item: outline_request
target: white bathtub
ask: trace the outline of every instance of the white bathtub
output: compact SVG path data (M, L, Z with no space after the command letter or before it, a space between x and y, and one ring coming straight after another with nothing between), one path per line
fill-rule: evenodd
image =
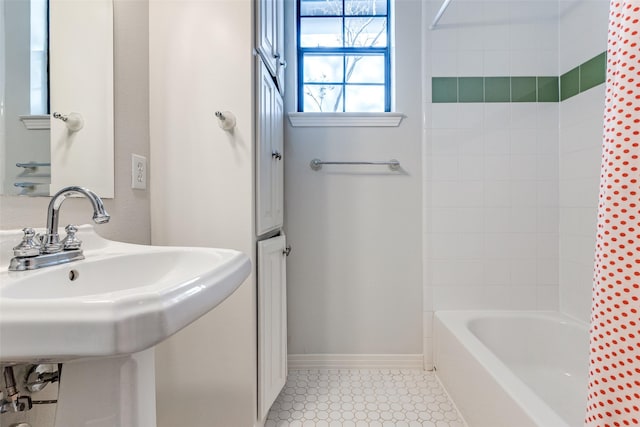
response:
M555 312L445 311L435 313L435 360L436 372L470 427L571 427L583 425L586 406L589 349L588 326Z

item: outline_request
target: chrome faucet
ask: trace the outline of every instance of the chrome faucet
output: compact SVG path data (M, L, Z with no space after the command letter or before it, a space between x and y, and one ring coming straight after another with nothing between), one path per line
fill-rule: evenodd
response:
M59 215L59 211L62 204L67 197L74 194L79 194L83 195L91 202L94 212L93 217L93 221L98 224L106 223L111 218L105 210L101 199L92 191L82 187L75 186L71 186L62 189L53 196L49 204L47 212L47 220L46 224L47 230L42 240L42 251L48 254L60 252L63 248L63 244L59 240L58 229Z
M77 227L71 224L65 228L67 235L61 242L58 234L59 212L62 204L67 197L74 194L84 195L91 203L94 211L93 221L98 224L107 223L110 218L104 207L101 198L90 190L82 187L70 186L62 189L53 196L49 204L47 212L46 233L40 238L31 227L23 229L24 234L23 241L13 249L15 257L11 259L9 270L14 271L30 270L69 262L77 260L84 259L81 247L81 242L75 235Z

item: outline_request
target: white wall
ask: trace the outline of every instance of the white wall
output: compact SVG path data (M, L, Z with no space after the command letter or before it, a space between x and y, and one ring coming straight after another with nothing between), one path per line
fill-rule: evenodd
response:
M605 86L600 85L561 102L560 109L560 306L562 311L588 323L590 317L591 299L596 231L599 182L603 127ZM608 2L593 0L589 1L560 1L560 71L563 73L605 51L607 47Z
M289 354L422 354L421 303L422 299L421 280L421 108L420 104L421 44L419 37L421 3L410 0L395 0L396 19L395 82L397 111L407 115L398 128L309 128L293 127L285 118L285 229L293 251L287 262L287 273ZM402 173L390 172L387 168L326 166L316 173L308 167L313 158L342 161L362 161L398 159L402 165ZM295 45L290 42L288 52L289 63L285 101L285 112L296 111L294 71ZM295 28L294 1L287 1L288 28ZM290 32L286 40L295 40Z
M249 0L183 1L151 0L149 4L150 54L150 106L151 150L153 158L151 212L152 244L221 247L237 249L249 255L255 264L254 212L253 79L253 2ZM255 271L237 291L214 310L157 347L156 355L157 411L158 426L252 426L256 418L256 298ZM214 112L228 110L235 114L238 123L232 133L220 129Z
M114 83L113 50L113 12L111 0L94 0L89 2L52 1L48 11L51 24L49 31L49 46L50 58L48 66L50 79L57 83L50 85L50 109L52 117L56 113L65 115L73 113L79 114L83 122L82 128L72 133L66 126L72 121L65 122L52 118L50 122L51 182L49 192L54 194L66 186L77 185L91 189L102 198L112 198L114 194L114 181L112 173L114 169L114 129L113 125L114 115L113 87Z
M6 74L5 70L6 60L6 40L5 31L0 31L0 111L0 158L6 159L6 150L5 146L6 140L5 111ZM0 189L4 189L5 173L5 166L4 161L0 161ZM5 8L0 6L0 26L4 29L6 29L5 22Z
M431 103L431 77L512 76L557 76L557 1L457 1L452 3L435 30L425 30L425 154L424 158L425 270L425 356L430 356L432 311L454 309L553 309L558 307L558 103ZM428 2L424 20L425 29L431 23L442 2L433 0Z

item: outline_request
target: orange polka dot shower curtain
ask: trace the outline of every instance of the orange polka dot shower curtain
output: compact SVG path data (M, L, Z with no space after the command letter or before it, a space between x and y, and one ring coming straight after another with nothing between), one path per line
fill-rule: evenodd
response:
M602 162L599 200L598 221L590 336L590 357L588 399L585 426L594 427L640 425L640 0L624 1L612 0L610 8L607 59L606 97Z

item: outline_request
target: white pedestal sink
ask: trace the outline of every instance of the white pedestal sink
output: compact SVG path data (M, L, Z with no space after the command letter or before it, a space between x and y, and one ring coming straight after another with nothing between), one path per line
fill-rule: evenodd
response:
M89 225L80 227L78 236L83 242L85 259L57 266L22 272L7 272L12 247L21 241L21 231L0 231L0 364L63 362L55 426L94 427L155 427L155 402L153 352L151 348L214 308L235 291L250 273L251 268L249 258L240 252L222 249L174 247L158 247L121 243L100 238Z

